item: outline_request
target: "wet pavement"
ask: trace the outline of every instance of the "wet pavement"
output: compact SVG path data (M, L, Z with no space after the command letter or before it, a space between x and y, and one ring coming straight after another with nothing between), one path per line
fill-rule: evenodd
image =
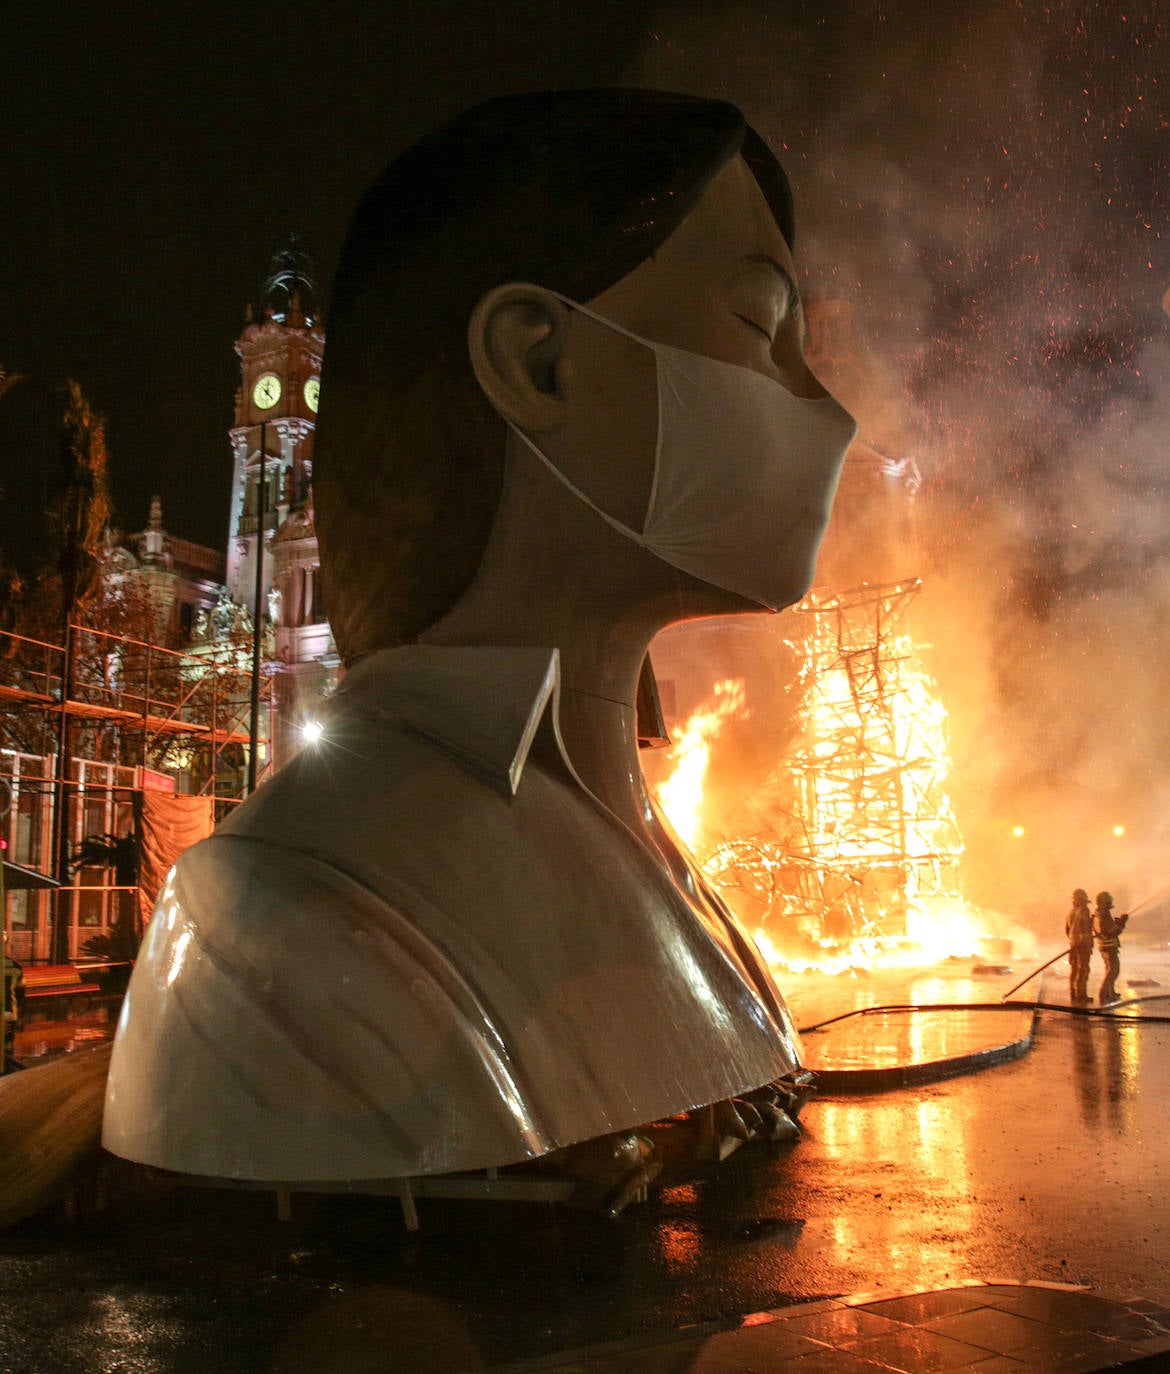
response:
M1036 1012L1013 1009L966 1009L952 1003L941 1009L876 1009L835 1021L804 1036L805 1063L816 1071L821 1094L874 1091L924 1083L993 1066L1023 1055L1031 1048Z
M100 1007L87 1014L68 1021L35 1020L25 1024L17 1034L14 1048L16 1060L29 1065L45 1062L72 1052L108 1042L112 1037L115 1024L116 1010Z
M707 1177L660 1193L613 1221L542 1206L420 1200L421 1232L408 1235L392 1199L296 1197L291 1222L279 1223L271 1196L153 1188L113 1170L107 1211L28 1221L0 1236L0 1371L45 1374L216 1371L385 1371L436 1374L542 1360L547 1368L727 1370L776 1367L774 1358L732 1343L798 1336L830 1347L812 1328L781 1325L818 1314L798 1305L815 1302L959 1340L968 1327L936 1327L956 1310L911 1324L872 1304L921 1290L995 1281L1008 1292L982 1295L978 1307L1037 1323L1037 1314L1003 1306L1022 1280L1089 1288L1077 1301L1108 1295L1145 1301L1148 1322L1170 1303L1170 1152L1165 1149L1170 1026L1132 1020L1138 1012L1170 1013L1170 1003L1143 1003L1115 1019L1040 1013L1030 1054L975 1074L876 1094L824 1094L804 1108L804 1139L792 1145L743 1148ZM862 992L834 979L814 992L786 982L799 1023L807 1025L854 1005L997 1000L1028 968L1013 977L976 978L969 967L865 980ZM1170 956L1126 951L1124 974L1170 987ZM846 1368L817 1351L804 1349L805 1368ZM870 1026L876 1049L891 1031L869 1016L842 1024ZM1043 1000L1067 991L1067 980L1048 975ZM564 1352L593 1351L582 1366ZM885 1366L941 1369L940 1362Z
M672 1340L629 1342L620 1349L585 1351L566 1359L534 1360L499 1368L498 1374L554 1374L730 1374L791 1368L798 1374L853 1374L970 1369L980 1374L1042 1370L1049 1374L1077 1374L1106 1369L1165 1369L1170 1361L1170 1309L1136 1296L1118 1299L1070 1285L973 1282L967 1285L894 1296L863 1295L750 1314L732 1328L677 1333Z

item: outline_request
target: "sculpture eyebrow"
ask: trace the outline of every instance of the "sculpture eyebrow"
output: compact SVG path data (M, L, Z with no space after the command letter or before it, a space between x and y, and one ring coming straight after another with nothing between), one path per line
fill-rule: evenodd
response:
M752 253L745 256L743 260L748 263L761 265L771 268L781 278L787 289L789 307L794 309L799 306L799 293L790 275L780 262L768 254L762 253Z

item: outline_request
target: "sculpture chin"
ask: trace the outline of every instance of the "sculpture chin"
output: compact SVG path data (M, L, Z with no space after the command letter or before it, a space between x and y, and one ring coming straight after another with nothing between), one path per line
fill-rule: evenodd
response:
M784 538L776 548L761 554L761 564L768 569L766 593L749 596L746 600L773 612L778 612L799 603L814 586L818 554L829 523L828 511L805 506L793 520ZM734 587L726 587L722 590L739 591Z

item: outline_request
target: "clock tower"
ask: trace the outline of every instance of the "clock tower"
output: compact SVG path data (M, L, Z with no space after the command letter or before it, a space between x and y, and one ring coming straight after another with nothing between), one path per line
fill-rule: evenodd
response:
M235 346L241 365L241 385L236 397L235 420L230 437L234 459L227 564L227 585L233 601L255 613L257 549L264 538L261 614L265 614L276 571L271 555L272 537L290 514L310 501L313 444L324 340L312 263L295 234L290 236L274 255L262 287L258 313L249 308L247 323Z
M276 668L276 719L270 734L278 767L300 745L300 727L314 718L318 704L336 682L338 660L324 608L312 499L313 445L325 338L313 265L296 236L292 234L273 256L256 311L249 308L247 322L235 345L242 369L230 439L234 455L227 565L227 585L232 601L262 616L271 634L266 652ZM259 603L257 607L257 558L261 558Z

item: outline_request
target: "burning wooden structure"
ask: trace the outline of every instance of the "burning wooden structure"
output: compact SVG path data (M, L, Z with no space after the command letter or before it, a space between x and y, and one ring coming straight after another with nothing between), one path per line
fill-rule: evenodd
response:
M751 915L784 962L830 963L894 955L900 949L928 954L943 939L949 952L964 952L972 940L958 877L963 844L945 784L949 770L945 712L910 636L909 611L921 583L912 580L833 593L812 592L795 610L789 642L799 665L793 689L798 730L796 747L778 763L755 798L755 810L765 821L754 833L724 838L700 855L705 869L737 907ZM668 813L677 809L677 772L660 791ZM736 692L724 683L721 700L743 699L742 683Z

